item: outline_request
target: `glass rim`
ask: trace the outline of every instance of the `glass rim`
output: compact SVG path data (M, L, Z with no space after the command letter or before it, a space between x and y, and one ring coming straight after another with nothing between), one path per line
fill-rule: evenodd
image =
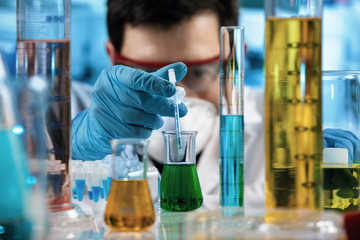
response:
M330 168L343 167L347 166L345 167L355 167L360 168L360 163L336 163L328 162L323 162L322 164L324 169L325 168Z
M113 146L119 144L148 144L149 142L149 140L144 138L120 138L116 139L113 139L109 141L112 147Z
M323 71L322 72L322 76L336 77L340 77L352 75L359 75L360 77L360 70L325 70Z
M234 25L232 26L222 26L221 25L220 30L227 29L239 30L243 30L246 28L243 26Z
M195 131L180 131L180 135L191 135L196 134L199 132L197 131L193 130ZM174 130L165 130L167 131L162 131L162 134L176 135L178 133Z

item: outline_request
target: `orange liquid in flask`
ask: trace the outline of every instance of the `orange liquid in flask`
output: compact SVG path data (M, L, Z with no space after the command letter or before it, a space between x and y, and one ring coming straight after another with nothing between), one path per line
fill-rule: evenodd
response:
M113 180L112 183L104 216L106 224L114 231L141 231L150 227L155 222L155 215L152 201L147 181L143 179L141 180Z

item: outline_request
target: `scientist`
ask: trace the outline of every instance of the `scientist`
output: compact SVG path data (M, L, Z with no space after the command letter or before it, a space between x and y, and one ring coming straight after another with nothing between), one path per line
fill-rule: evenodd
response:
M89 107L89 89L85 90L77 83L73 85L73 110L78 111L88 108L77 115L72 121L72 155L74 159L100 159L112 152L108 140L124 137L150 137L149 156L161 171L163 159L163 142L161 131L168 128L173 128L172 118L163 118L160 116L173 116L173 108L166 99L175 93L175 88L168 82L167 69L174 68L178 80L183 79L177 84L184 88L187 96L180 108L180 115L188 114L181 122L182 130L197 130L198 134L196 143L197 163L198 173L204 197L204 205L219 205L219 61L219 32L220 26L238 25L238 8L236 0L180 0L174 1L108 0L107 24L109 39L105 47L114 67L103 70L91 91L91 103ZM263 109L263 97L261 91L245 89L246 102L245 113L245 158L246 170L245 177L246 193L245 200L250 199L256 206L264 203L264 176ZM74 107L81 106L79 110ZM183 62L170 65L175 62Z
M166 100L176 92L175 88L168 80L167 69L174 68L178 84L185 89L187 96L180 108L182 130L197 130L198 134L196 142L197 168L204 199L204 205L208 207L219 205L219 79L219 26L237 25L238 17L237 0L177 0L173 1L161 0L155 1L133 0L108 0L107 24L109 40L106 44L106 49L113 66L102 71L93 88L74 82L72 86L72 114L78 113L72 122L72 159L101 159L112 152L108 140L119 138L150 138L149 154L154 164L161 171L163 159L163 142L161 131L169 128L173 129L174 125L171 118L174 114L172 105ZM263 90L245 89L245 207L262 207L264 203L264 183L265 179ZM323 138L328 147L333 146L333 139L341 139L342 135L335 131L335 137Z

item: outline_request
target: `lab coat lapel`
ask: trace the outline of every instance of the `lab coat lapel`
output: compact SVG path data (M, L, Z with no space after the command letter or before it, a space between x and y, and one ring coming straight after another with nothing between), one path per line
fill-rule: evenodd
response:
M215 122L214 120L213 132L208 142L201 155L197 168L198 173L202 191L205 199L207 195L217 195L218 197L219 191L219 116L217 116Z

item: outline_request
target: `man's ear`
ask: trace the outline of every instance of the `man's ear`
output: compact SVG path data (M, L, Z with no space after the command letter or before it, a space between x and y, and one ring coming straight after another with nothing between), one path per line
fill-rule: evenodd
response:
M112 63L112 65L116 65L117 63L116 57L117 53L116 55L116 50L112 43L108 40L107 42L106 40L106 50L109 57Z

